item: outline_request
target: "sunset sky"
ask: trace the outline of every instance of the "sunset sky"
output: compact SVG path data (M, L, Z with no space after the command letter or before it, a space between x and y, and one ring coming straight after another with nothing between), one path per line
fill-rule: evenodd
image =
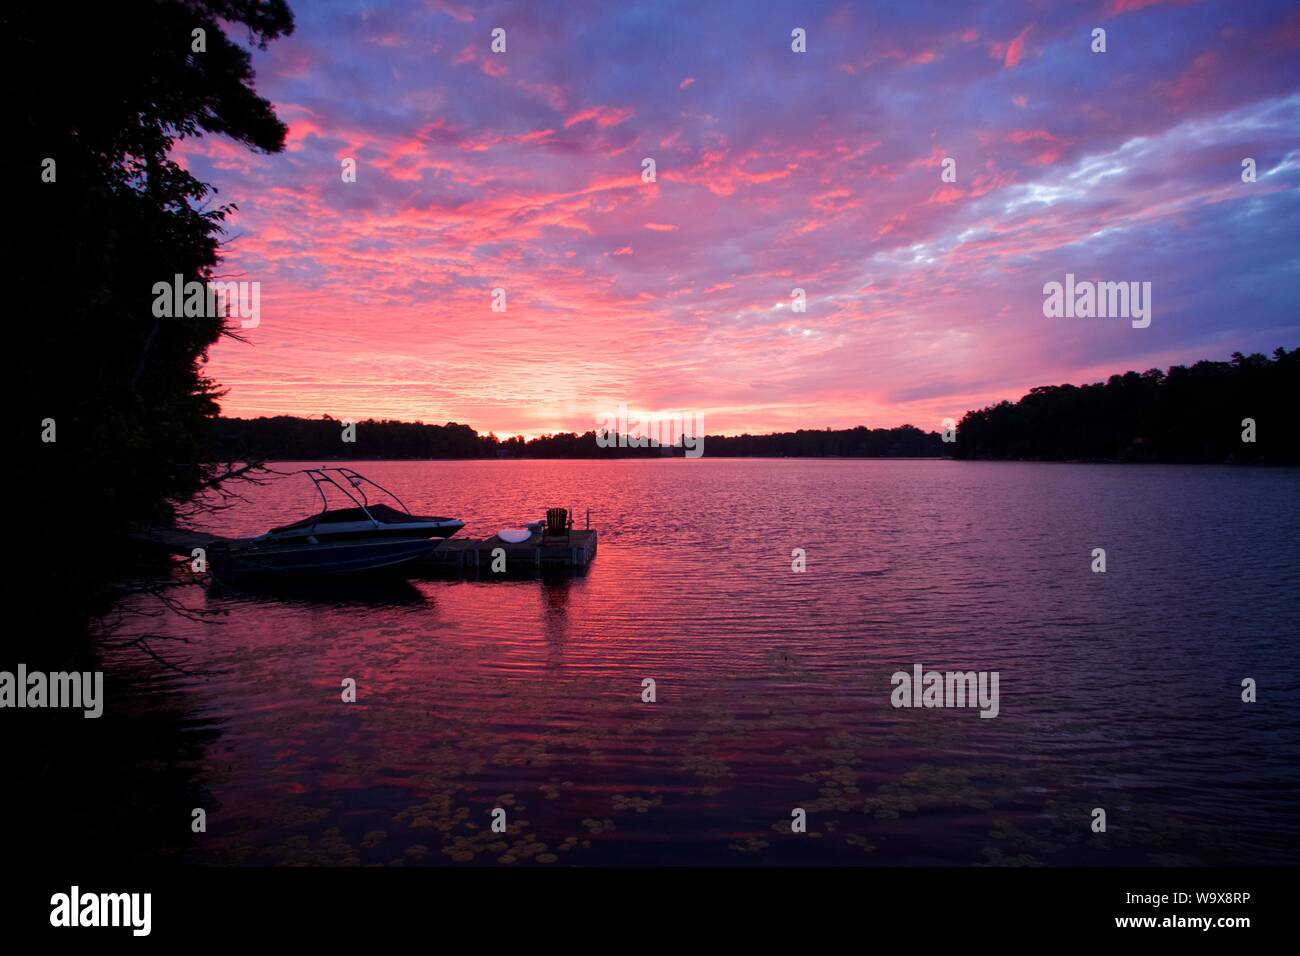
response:
M213 349L208 374L229 388L223 414L457 421L501 435L592 429L597 416L623 403L644 410L701 412L708 434L911 423L935 430L945 418L1044 385L1300 343L1300 14L1293 0L1029 2L605 2L292 2L297 32L254 54L258 88L291 129L284 153L262 156L215 135L181 142L175 156L237 207L221 275L261 282L261 325ZM1079 279L1152 282L1153 322L1143 330L1124 320L1043 317L1043 283ZM792 288L807 290L807 313L790 311ZM506 29L507 52L489 52L494 27ZM940 182L943 157L956 159L956 183ZM1107 53L1090 52L1093 28L1105 28ZM657 183L642 183L642 158L656 159ZM807 30L807 53L791 52L793 28ZM492 288L506 289L507 313L491 311ZM356 158L357 182L342 182L340 161ZM1242 158L1257 160L1257 182L1242 182Z

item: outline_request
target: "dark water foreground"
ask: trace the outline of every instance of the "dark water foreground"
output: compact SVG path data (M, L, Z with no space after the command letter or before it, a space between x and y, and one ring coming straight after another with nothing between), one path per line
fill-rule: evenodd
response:
M135 649L100 649L110 693L103 719L71 721L88 794L102 810L79 836L84 852L201 864L553 865L638 863L933 864L1268 864L1300 862L1300 471L1202 467L1027 465L908 461L704 460L699 461L363 463L360 470L399 491L413 510L460 516L481 536L559 504L592 510L601 552L586 576L485 582L438 578L259 594L194 584L173 593L212 620L132 616L110 622L114 639L153 634L150 647L190 673L165 670ZM924 669L999 672L999 716L982 720L977 709L894 709L891 674ZM310 511L310 486L300 478L265 490L251 505L221 515L219 531L253 533ZM790 833L791 809L807 811L807 834ZM1258 681L1258 703L1241 702L1242 679ZM207 833L190 832L193 808L207 810ZM493 808L505 809L508 833L490 832ZM1107 811L1107 833L1091 832L1093 808ZM358 702L341 702L344 678L356 680ZM791 572L792 549L805 550L807 572ZM1097 547L1106 549L1106 574L1089 570ZM642 703L643 679L656 681L657 702Z

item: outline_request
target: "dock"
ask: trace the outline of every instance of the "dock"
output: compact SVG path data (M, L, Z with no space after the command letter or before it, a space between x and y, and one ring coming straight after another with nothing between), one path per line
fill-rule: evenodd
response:
M158 547L170 553L190 558L195 548L206 548L217 542L229 543L235 540L215 534L200 532L189 529L170 527L151 527L138 529L131 535L135 540Z
M555 537L536 532L526 541L518 543L505 542L495 535L484 540L449 538L439 545L424 563L491 573L496 550L500 549L504 553L506 573L561 567L585 569L595 557L597 549L597 532L593 530L573 530L562 536Z

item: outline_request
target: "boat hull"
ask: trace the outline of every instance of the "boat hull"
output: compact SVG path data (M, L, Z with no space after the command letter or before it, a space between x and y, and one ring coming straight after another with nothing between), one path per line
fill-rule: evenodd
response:
M428 557L439 544L440 539L371 539L296 545L285 545L254 541L241 542L228 548L214 549L210 555L213 575L222 580L322 577L396 571L408 564Z
M383 524L359 523L354 524L312 527L299 531L270 531L256 540L269 545L284 546L307 544L312 545L321 542L363 541L384 539L391 540L422 540L450 538L463 527L463 522L447 520L438 525Z

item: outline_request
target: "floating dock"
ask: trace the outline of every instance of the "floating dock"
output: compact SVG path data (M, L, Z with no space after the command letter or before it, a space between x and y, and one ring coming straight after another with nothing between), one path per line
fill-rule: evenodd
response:
M562 536L545 536L537 531L527 540L517 543L503 541L497 536L479 540L450 538L442 542L422 564L429 564L479 570L491 574L493 561L502 555L493 553L500 549L504 553L506 573L556 567L586 568L595 557L597 549L597 532L593 530L573 530Z

